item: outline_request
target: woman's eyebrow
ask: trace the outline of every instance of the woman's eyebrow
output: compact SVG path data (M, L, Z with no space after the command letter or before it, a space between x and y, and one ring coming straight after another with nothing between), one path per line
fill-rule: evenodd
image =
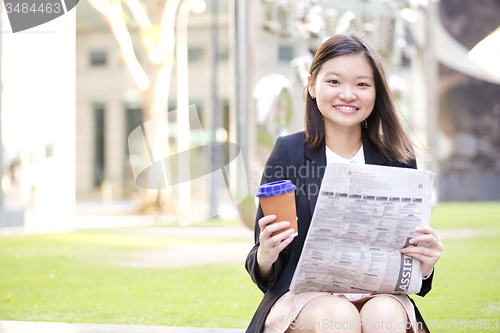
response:
M372 80L370 81L374 81L374 80L371 76L367 75L365 76L358 76L358 78L362 78Z
M372 81L373 81L375 80L371 77L373 76L365 75L363 76L359 76L356 78L363 79L368 79ZM343 76L335 72L331 71L330 71L326 73L325 76L330 75L335 75L341 77Z

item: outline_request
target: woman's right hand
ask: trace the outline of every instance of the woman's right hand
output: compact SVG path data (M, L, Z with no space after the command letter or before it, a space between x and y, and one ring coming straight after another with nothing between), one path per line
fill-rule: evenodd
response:
M286 221L270 224L276 219L276 215L269 215L261 218L258 223L261 231L259 237L260 245L257 252L257 260L261 278L265 280L270 276L273 264L277 259L280 252L293 241L294 237L293 235L296 231L292 229L287 230L274 236L271 235L275 232L290 226L290 222Z

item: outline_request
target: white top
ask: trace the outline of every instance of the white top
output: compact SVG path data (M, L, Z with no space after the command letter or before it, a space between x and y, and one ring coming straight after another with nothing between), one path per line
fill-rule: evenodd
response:
M327 145L326 148L326 156L327 164L330 163L354 163L364 165L365 163L363 145L362 145L356 154L350 159L346 159L333 152Z

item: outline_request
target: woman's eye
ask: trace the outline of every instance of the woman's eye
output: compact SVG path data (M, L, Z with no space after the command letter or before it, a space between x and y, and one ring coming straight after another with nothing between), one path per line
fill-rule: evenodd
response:
M329 82L333 84L337 84L340 83L336 80L330 80Z
M360 83L357 85L361 86L366 87L370 86L368 84L364 83Z

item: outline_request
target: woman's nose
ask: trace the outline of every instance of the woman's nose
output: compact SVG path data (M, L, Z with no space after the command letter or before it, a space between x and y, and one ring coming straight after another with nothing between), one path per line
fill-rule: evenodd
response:
M343 100L350 101L354 100L357 98L355 94L350 89L346 89L339 94L339 98Z

